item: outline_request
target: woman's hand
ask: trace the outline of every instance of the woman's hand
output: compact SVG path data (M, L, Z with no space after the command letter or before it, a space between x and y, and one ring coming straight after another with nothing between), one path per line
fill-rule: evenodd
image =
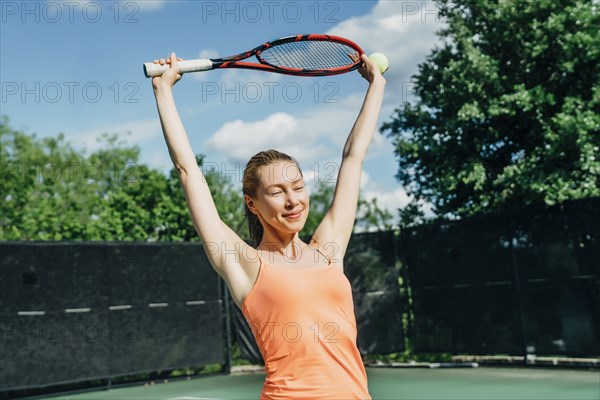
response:
M179 71L178 65L178 61L182 61L182 58L177 58L173 51L168 59L162 58L159 60L155 59L153 63L163 65L167 64L171 67L160 76L157 76L152 79L152 83L155 90L165 88L170 88L176 84L182 77L182 75Z
M378 66L373 62L369 59L367 55L363 53L359 58L357 54L351 54L350 57L355 63L360 60L364 63L358 69L358 71L362 77L370 83L377 81L386 82L381 73Z

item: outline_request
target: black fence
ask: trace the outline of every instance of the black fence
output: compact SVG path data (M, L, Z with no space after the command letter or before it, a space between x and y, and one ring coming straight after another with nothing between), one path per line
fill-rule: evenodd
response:
M600 348L600 199L587 199L548 209L532 210L418 227L396 235L392 232L369 233L353 235L344 262L345 271L352 285L358 331L358 347L363 355L401 352L408 341L413 352L449 352L455 354L481 354L599 356ZM236 338L244 356L260 364L262 360L251 333L239 309L231 302L220 278L211 267L200 243L100 243L0 242L0 396L18 390L217 363L229 368L230 350L229 309Z
M400 237L400 253L405 264L413 299L414 321L409 334L414 352L449 352L455 354L483 354L596 356L600 354L600 198L571 202L547 209L529 209L509 214L496 215L419 227L405 232Z
M0 296L1 319L0 324L0 379L2 391L51 385L217 363L226 364L222 292L218 276L211 267L201 247L197 244L59 243L1 243Z
M0 359L0 382L3 395L19 390L183 368L219 363L227 369L230 355L230 338L227 334L229 310L234 310L237 338L244 353L248 358L261 362L254 340L239 310L230 299L220 279L210 265L200 244L190 244L5 242L0 244L2 266L0 270ZM359 334L358 346L363 354L402 351L404 342L400 310L401 306L395 246L397 240L392 232L354 236L345 260L346 272L352 283Z

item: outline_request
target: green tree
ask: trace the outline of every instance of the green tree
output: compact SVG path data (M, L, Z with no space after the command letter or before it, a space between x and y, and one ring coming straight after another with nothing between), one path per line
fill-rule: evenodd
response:
M361 195L358 202L357 211L355 222L354 229L369 230L388 230L393 228L393 217L389 211L379 205L376 198L369 200L365 200ZM310 194L310 208L309 215L301 235L306 236L312 235L329 209L334 196L335 186L319 179L316 185L314 192Z
M322 180L318 180L314 189L310 194L310 205L309 214L303 230L301 234L305 237L310 236L314 233L316 229L328 210L332 202L335 188L333 185L328 184Z
M193 241L198 239L190 218L177 173L172 169L168 176L139 162L139 148L126 147L118 135L104 134L99 140L102 147L89 155L73 148L62 134L54 138L41 139L10 128L8 118L4 116L0 129L1 148L0 153L1 176L0 189L3 197L0 206L0 239L5 240L88 240ZM242 199L229 180L209 171L206 175L219 211L224 221L232 226L241 224L243 217ZM198 164L202 165L202 157L197 156Z
M35 136L11 129L8 124L8 118L4 117L0 129L0 139L1 143L0 160L1 171L0 188L2 194L0 234L2 240L59 240L90 239L87 235L87 226L90 216L98 212L99 203L90 200L99 197L101 187L98 170L68 144L62 134L54 138L39 139Z
M0 127L1 150L0 159L2 174L0 185L3 197L0 208L2 219L0 230L2 240L147 240L152 237L152 231L149 227L150 213L156 200L152 196L166 186L166 179L155 171L150 171L147 167L137 165L139 150L134 147L125 148L116 135L103 135L99 140L103 148L87 156L84 151L75 150L65 139L63 135L42 139L11 129L5 116Z
M126 146L122 138L114 134L104 134L99 138L100 148L88 155L83 151L76 150L61 134L54 138L39 138L10 128L6 116L0 126L1 149L0 154L1 175L0 188L2 194L0 230L0 240L169 241L198 241L199 237L193 227L177 171L173 168L166 175L139 162L139 148ZM204 172L220 216L227 225L235 229L242 238L249 239L244 216L243 198L240 190L236 188L230 176L209 169ZM308 235L312 234L331 204L334 187L321 182L311 197L311 208L304 232ZM357 225L385 229L391 218L390 214L378 206L376 200L367 201L360 199ZM199 166L203 167L204 157L199 155L195 157Z
M391 230L394 226L392 214L386 209L380 206L376 198L372 198L371 200L367 200L361 197L359 198L355 228L360 227L364 230L371 231L380 231Z
M215 170L203 168L204 164L204 156L197 154L196 159L197 163L202 169L221 219L244 239L249 239L249 235L243 224L245 220L244 215L243 198L240 190L235 188L230 176L222 174ZM173 167L168 174L168 188L166 195L171 201L164 201L160 210L161 215L159 220L164 222L160 233L161 240L178 240L195 241L199 239L191 220L177 171Z
M600 45L598 3L592 0L508 0L504 1L470 0L458 2L443 0L438 3L441 17L447 21L447 27L439 32L445 43L432 51L413 78L416 101L404 103L380 130L393 139L400 167L397 176L415 200L405 219L416 215L414 204L419 201L429 201L439 217L466 216L527 205L556 204L564 200L600 196L600 87L599 83Z

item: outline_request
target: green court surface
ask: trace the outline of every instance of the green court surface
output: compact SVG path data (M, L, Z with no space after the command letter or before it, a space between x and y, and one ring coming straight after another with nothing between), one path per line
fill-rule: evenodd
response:
M370 392L374 400L382 399L463 400L471 399L484 400L498 400L511 399L520 400L537 399L576 400L583 399L596 400L600 399L600 372L592 371L519 368L499 368L482 367L476 368L436 369L390 368L367 368ZM57 399L156 400L242 399L258 399L264 378L264 374L252 375L216 376L143 386L137 386L55 397Z

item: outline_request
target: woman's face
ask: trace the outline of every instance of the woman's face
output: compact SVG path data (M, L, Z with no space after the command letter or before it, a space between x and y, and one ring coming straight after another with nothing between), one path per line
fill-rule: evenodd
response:
M287 233L295 233L301 231L307 219L309 208L309 198L302 175L296 163L288 161L279 161L262 167L258 170L259 180L255 198L251 199L247 198L249 209L258 215L262 223L270 225L279 231Z

